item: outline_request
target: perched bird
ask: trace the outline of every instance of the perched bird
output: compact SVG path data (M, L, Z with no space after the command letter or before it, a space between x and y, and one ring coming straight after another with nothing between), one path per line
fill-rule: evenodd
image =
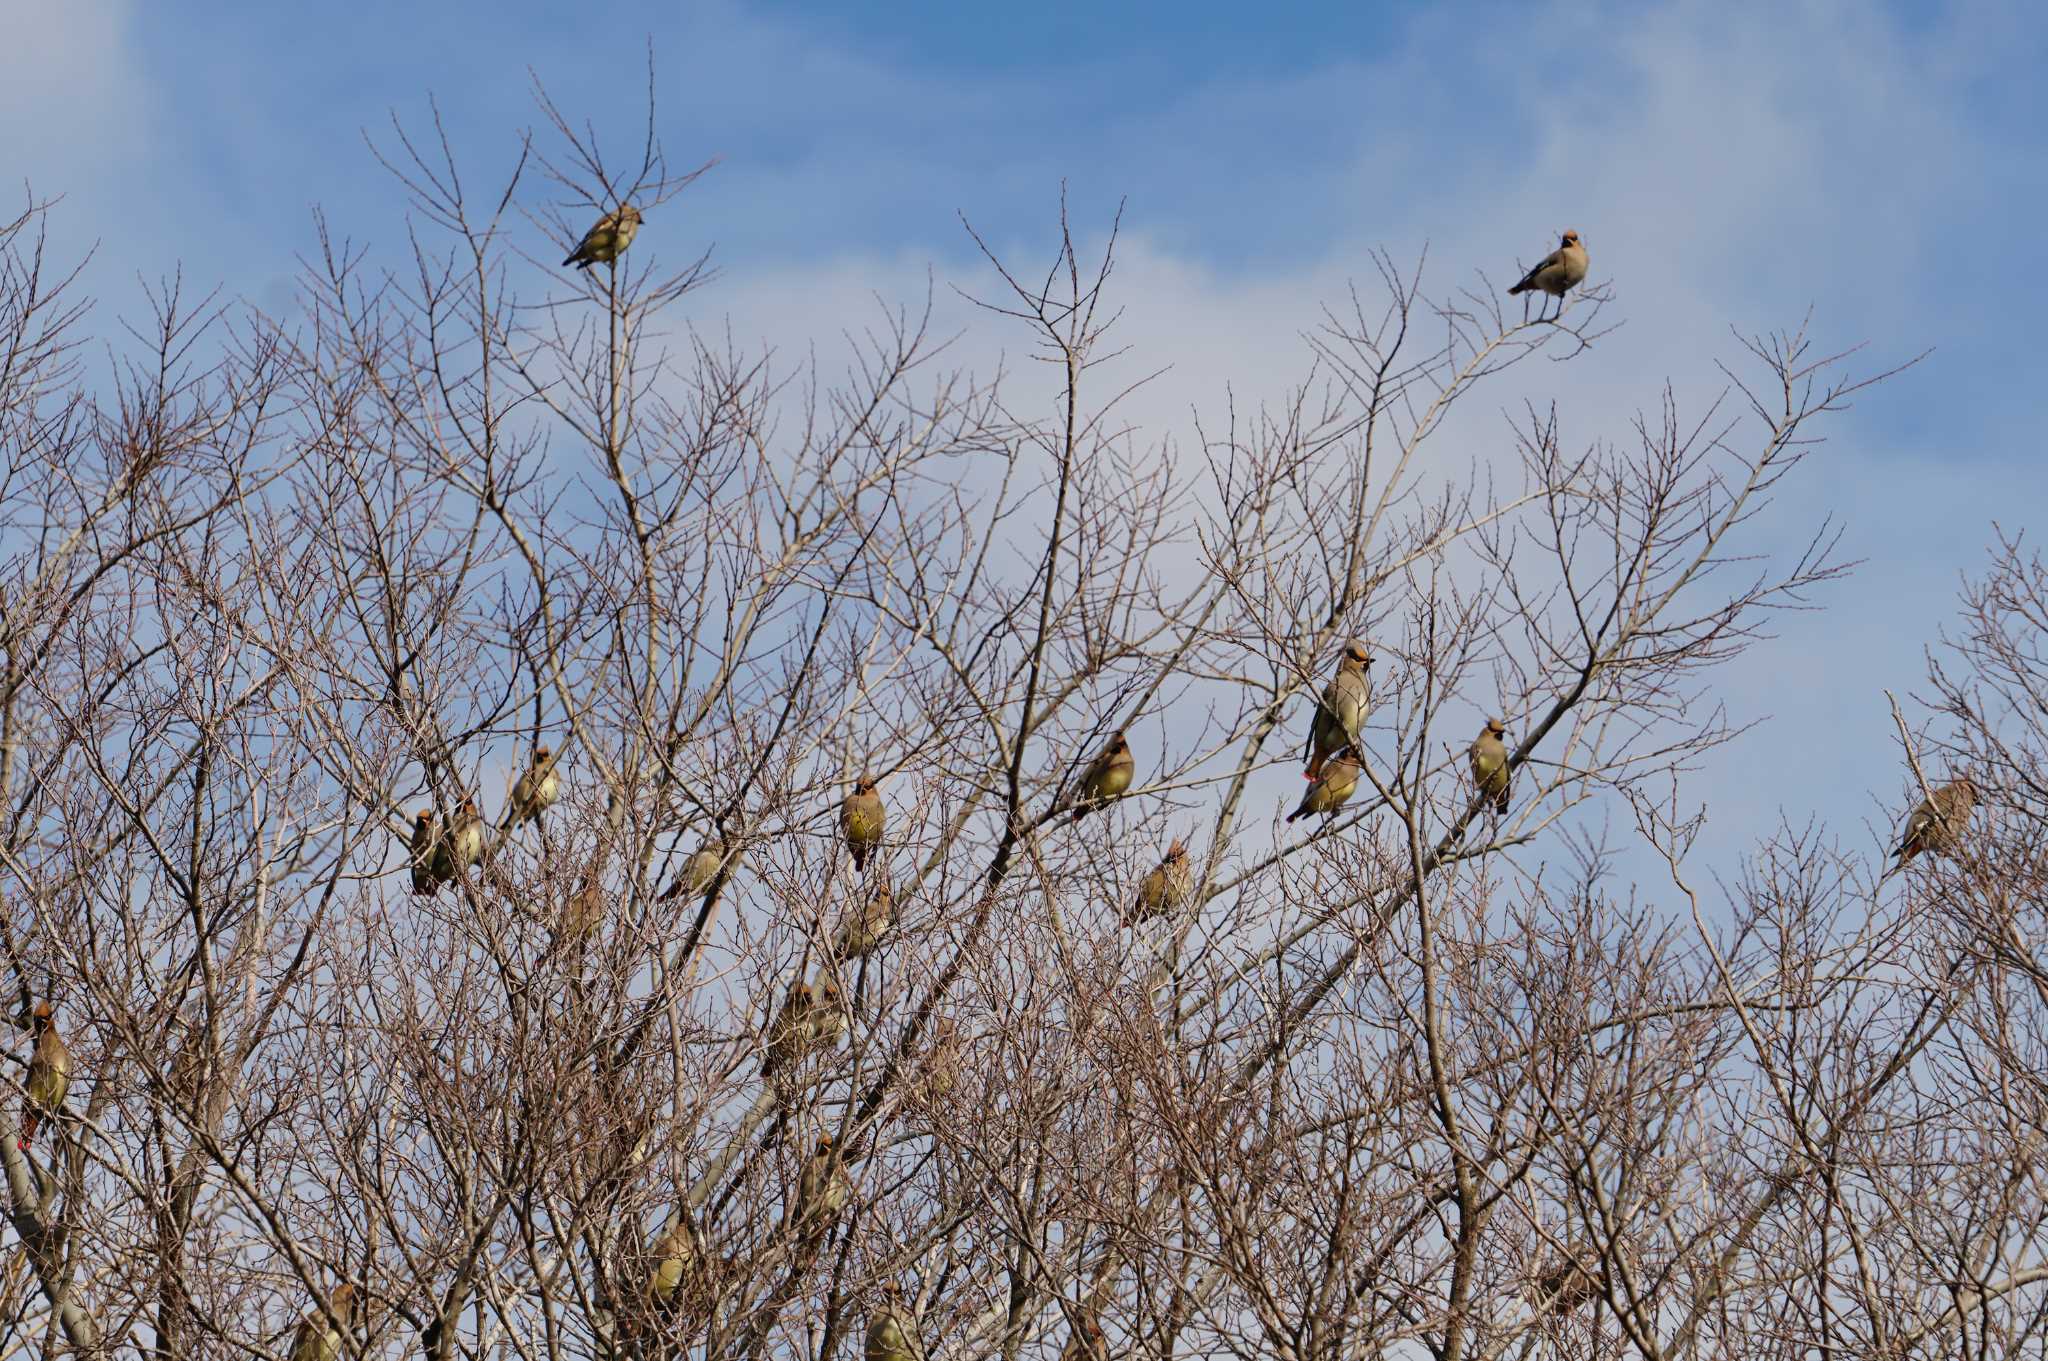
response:
M772 1073L798 1062L818 1044L834 1041L845 1032L846 1023L839 986L830 977L822 977L812 984L800 979L792 984L781 1008L770 1027L763 1071Z
M1139 887L1135 904L1127 906L1121 916L1124 924L1133 925L1178 908L1187 898L1193 887L1193 869L1184 843L1177 838L1171 844L1161 862L1144 877Z
M579 886L563 905L557 931L558 936L565 941L578 942L586 940L602 926L606 915L606 905L599 881L605 859L601 854L590 866Z
M939 1016L933 1022L932 1041L907 1089L914 1099L923 1104L930 1105L950 1095L956 1083L963 1047L957 1024L951 1016Z
M1572 1255L1557 1258L1536 1275L1531 1284L1530 1294L1532 1303L1537 1309L1556 1315L1571 1313L1597 1297L1601 1291L1598 1276L1585 1263L1581 1254L1575 1249Z
M480 863L484 854L484 826L474 798L465 798L460 805L449 834L455 866L458 874Z
M685 1206L678 1204L671 1224L656 1243L653 1254L657 1264L650 1277L647 1291L656 1304L669 1304L685 1286L693 1286L700 1275L703 1256L701 1242Z
M1305 777L1312 780L1320 775L1326 759L1343 746L1359 747L1370 704L1370 656L1362 643L1354 640L1346 645L1337 671L1325 688L1312 720Z
M819 978L812 986L814 1005L810 1019L813 1043L829 1045L835 1043L847 1032L848 1020L839 984L829 976Z
M435 893L439 883L433 867L438 838L434 823L434 811L428 808L417 814L409 847L411 866L411 890L416 895L431 895Z
M1362 764L1354 749L1347 745L1338 750L1323 768L1321 774L1305 793L1297 809L1286 818L1289 823L1314 814L1333 815L1353 794L1360 780Z
M506 827L515 828L528 821L536 821L558 799L560 783L558 773L549 760L550 748L544 745L535 747L531 767L519 776L511 788L505 820Z
M841 825L857 871L864 871L867 860L883 839L886 816L885 808L877 790L877 782L863 776L843 802L841 813Z
M60 1112L68 1087L72 1056L54 1025L52 1004L45 1001L35 1004L32 1015L32 1031L35 1041L24 1082L24 1111L18 1147L24 1152L31 1146L43 1117L55 1118Z
M905 1306L900 1285L893 1281L884 1284L882 1305L871 1316L865 1338L863 1361L922 1361L923 1353L915 1320Z
M482 861L484 830L474 799L465 798L449 821L449 826L436 843L432 859L433 874L439 882L449 882L459 878L468 868Z
M1941 786L1920 802L1910 814L1895 854L1900 867L1922 852L1954 856L1978 801L1978 791L1971 776L1963 775Z
M1511 295L1537 290L1559 299L1571 288L1581 283L1587 277L1589 258L1576 230L1568 230L1563 233L1559 248L1548 255L1507 291Z
M586 270L593 263L611 263L629 247L642 221L638 208L628 204L602 217L590 228L574 251L562 263Z
M850 1196L850 1187L842 1160L837 1157L830 1137L821 1135L818 1145L803 1167L799 1180L797 1214L808 1233L818 1231L844 1208Z
M1108 1345L1102 1329L1093 1312L1089 1311L1081 1314L1060 1354L1060 1361L1109 1361Z
M894 928L896 917L890 883L884 878L862 907L848 913L839 925L834 946L835 955L843 960L855 960L871 953Z
M1075 809L1071 820L1075 822L1120 796L1129 788L1135 774L1135 764L1124 730L1120 729L1112 734L1104 748L1093 758L1077 780L1074 792Z
M1502 739L1505 729L1500 719L1489 719L1484 729L1471 746L1469 755L1475 782L1481 795L1492 802L1496 813L1504 817L1509 811L1511 776L1508 763L1509 754Z
M687 859L678 877L660 894L660 901L666 902L685 895L693 897L706 893L726 858L722 842L712 841L704 844Z
M315 1308L305 1316L295 1333L290 1352L290 1361L336 1361L342 1354L343 1336L329 1319L329 1315L344 1324L353 1324L354 1284L345 1282L336 1286L329 1299L327 1311Z

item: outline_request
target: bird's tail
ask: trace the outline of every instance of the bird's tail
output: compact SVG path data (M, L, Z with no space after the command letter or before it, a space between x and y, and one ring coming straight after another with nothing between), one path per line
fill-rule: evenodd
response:
M1526 278L1524 280L1510 287L1507 291L1508 295L1512 296L1521 294L1529 290L1531 285Z
M30 1108L24 1112L18 1147L20 1151L27 1151L33 1142L39 1127L39 1115L34 1109Z
M1496 802L1496 810L1497 814L1504 817L1510 812L1510 795L1507 791L1503 793Z

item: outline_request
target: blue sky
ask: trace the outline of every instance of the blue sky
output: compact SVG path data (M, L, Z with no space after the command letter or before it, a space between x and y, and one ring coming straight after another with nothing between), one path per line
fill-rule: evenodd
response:
M2035 325L2048 310L2038 244L2048 190L2048 18L2033 6L1816 4L1174 5L735 4L548 6L42 4L0 0L0 164L43 195L64 194L59 223L101 243L91 281L115 310L133 303L133 279L169 272L275 305L324 205L338 230L394 247L403 206L361 142L396 114L417 126L436 96L467 166L480 178L510 166L518 128L530 125L529 66L565 108L623 146L637 138L648 39L661 69L661 134L673 162L721 159L703 185L649 224L644 240L682 256L715 241L723 278L700 302L746 337L796 345L871 316L871 294L915 302L926 281L983 283L954 214L964 211L1006 248L1043 243L1063 177L1083 226L1100 226L1127 194L1126 343L1166 375L1135 408L1154 432L1190 438L1186 413L1222 392L1274 397L1304 365L1300 334L1381 244L1406 260L1427 243L1439 288L1482 266L1500 280L1568 225L1582 231L1627 327L1597 360L1546 373L1576 438L1618 437L1669 375L1684 402L1710 397L1731 334L1795 325L1810 306L1823 344L1870 342L1874 366L1935 346L1935 355L1830 428L1835 444L1757 527L1775 547L1792 547L1825 511L1844 520L1846 554L1871 561L1727 677L1735 717L1773 720L1710 771L1714 838L1724 853L1786 813L1889 824L1902 786L1881 690L1914 688L1924 645L1953 614L1958 573L1979 568L1994 519L2012 530L2048 524ZM1486 400L1492 412L1527 394L1513 388Z

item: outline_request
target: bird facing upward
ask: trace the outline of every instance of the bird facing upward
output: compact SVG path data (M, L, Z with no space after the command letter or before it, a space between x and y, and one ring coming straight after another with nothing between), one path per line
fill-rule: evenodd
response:
M1344 745L1358 746L1370 703L1370 656L1362 643L1354 640L1346 645L1337 671L1325 688L1312 720L1305 777L1313 781L1321 774L1325 760Z
M629 247L642 221L642 216L637 208L628 204L602 217L590 228L574 251L562 263L586 270L592 263L611 263Z
M1561 300L1564 294L1587 278L1589 258L1576 230L1566 230L1562 236L1560 246L1527 272L1520 281L1508 290L1510 296L1538 290Z
M72 1055L54 1026L52 1005L45 1000L34 1006L32 1028L36 1040L24 1081L24 1111L18 1147L24 1151L31 1147L43 1116L53 1117L60 1111L68 1086Z

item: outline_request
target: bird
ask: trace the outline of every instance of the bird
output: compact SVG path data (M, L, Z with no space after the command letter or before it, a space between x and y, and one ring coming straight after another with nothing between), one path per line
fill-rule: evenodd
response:
M329 1316L345 1325L353 1323L352 1312L356 1290L353 1284L344 1282L334 1288L325 1311L317 1307L308 1313L299 1325L294 1337L289 1355L291 1361L337 1361L342 1352L343 1338Z
M812 1043L833 1044L846 1032L848 1021L839 984L829 976L818 979L812 986L814 1006L810 1019Z
M1502 740L1505 729L1500 719L1490 718L1470 749L1470 761L1476 784L1483 798L1491 801L1497 814L1505 816L1510 809L1511 775L1508 764L1508 752Z
M1123 794L1129 787L1134 777L1135 763L1123 728L1113 732L1104 747L1090 762L1076 782L1074 800L1077 805L1071 819L1076 822Z
M894 928L896 918L891 887L885 878L868 898L864 906L848 913L839 925L833 951L841 960L855 960L871 953Z
M846 1027L839 986L830 977L822 977L812 984L800 979L792 984L781 1008L770 1027L763 1071L771 1074L798 1062L819 1043L833 1041L843 1034Z
M907 1088L915 1101L927 1105L943 1100L952 1092L958 1076L963 1046L957 1023L949 1016L938 1016L933 1023L932 1040Z
M642 215L635 206L628 204L600 218L587 232L577 247L562 263L586 270L593 263L611 263L630 246L642 221Z
M1060 1361L1108 1361L1109 1353L1106 1339L1099 1323L1092 1312L1082 1312L1071 1330L1069 1337L1060 1354Z
M841 825L857 872L864 872L867 860L883 839L886 816L885 807L877 791L877 781L863 776L841 805Z
M514 829L528 821L536 821L558 799L560 783L558 773L549 760L551 748L541 745L535 747L530 768L518 777L511 788L504 826Z
M809 1233L818 1231L844 1208L850 1196L850 1187L843 1163L835 1154L832 1139L822 1134L813 1154L807 1159L800 1175L797 1210L799 1220Z
M1576 230L1567 230L1562 235L1560 246L1531 269L1508 292L1510 296L1537 290L1559 299L1571 288L1581 283L1587 275L1589 264L1588 256Z
M438 838L434 824L434 813L431 808L417 813L409 846L411 870L411 892L416 895L434 895L439 883L433 867Z
M36 1004L32 1013L32 1030L35 1042L24 1080L24 1110L18 1148L24 1152L31 1146L43 1117L57 1117L68 1089L72 1055L54 1025L52 1004L45 1000Z
M660 895L660 901L666 902L685 895L694 897L706 893L726 858L722 842L712 841L705 843L687 859L680 874Z
M459 874L480 863L484 853L484 832L483 823L474 798L465 798L460 805L449 834L455 871Z
M1315 814L1331 816L1352 796L1359 782L1362 766L1354 748L1347 744L1338 750L1325 765L1317 779L1304 794L1297 809L1286 818L1287 823Z
M686 1284L694 1285L699 1273L702 1251L698 1235L685 1207L679 1205L669 1226L655 1245L653 1253L657 1263L648 1283L649 1296L657 1304L668 1304Z
M1128 906L1121 915L1125 925L1133 925L1177 908L1185 901L1193 886L1193 870L1184 841L1175 838L1160 863L1141 880L1135 903Z
M1353 640L1347 644L1336 672L1325 688L1312 720L1305 777L1312 780L1318 777L1328 756L1346 744L1358 748L1370 703L1370 656L1361 641Z
M606 905L599 881L605 857L601 854L590 866L579 886L563 905L557 933L560 938L573 942L585 941L600 928L606 916Z
M1908 817L1901 840L1894 853L1899 868L1923 852L1954 856L1961 843L1961 839L1978 801L1978 791L1972 778L1966 774L1949 781L1922 800Z
M1571 1255L1558 1257L1533 1278L1530 1292L1533 1304L1539 1309L1557 1315L1572 1313L1598 1296L1601 1287L1593 1271L1587 1268L1576 1247Z
M893 1281L884 1284L882 1305L871 1315L865 1339L863 1361L922 1361L923 1351L915 1319L905 1306L901 1286Z

